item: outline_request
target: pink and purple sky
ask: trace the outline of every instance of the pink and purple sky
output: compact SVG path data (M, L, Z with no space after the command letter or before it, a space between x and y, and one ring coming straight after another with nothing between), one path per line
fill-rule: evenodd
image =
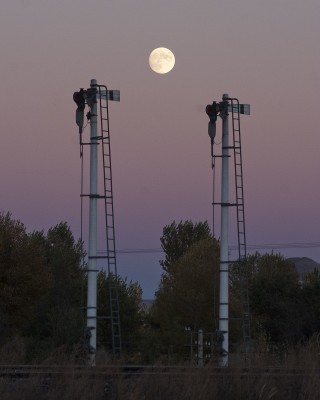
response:
M46 229L62 221L67 221L77 238L80 234L80 165L77 128L74 117L76 107L72 99L73 92L81 87L88 88L92 77L111 88L121 90L121 102L110 105L117 249L158 249L163 226L175 220L211 221L212 179L209 141L205 106L225 93L251 104L252 115L241 119L247 239L249 245L289 243L319 243L316 247L307 248L300 245L279 250L285 256L306 256L320 262L320 200L319 169L320 127L318 118L320 103L320 2L316 0L225 1L203 0L67 0L2 0L0 7L1 134L0 159L1 183L1 211L9 211L24 223L29 231ZM158 261L163 256L159 253L119 254L118 263L119 274L141 283L145 298L152 298L162 273ZM167 47L175 53L176 67L167 75L158 75L149 69L148 58L151 51L160 46Z

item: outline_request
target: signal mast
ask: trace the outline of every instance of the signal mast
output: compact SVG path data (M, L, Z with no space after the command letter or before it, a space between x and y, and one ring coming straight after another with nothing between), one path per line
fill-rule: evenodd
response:
M229 340L229 265L233 263L238 263L240 269L242 318L242 328L245 350L246 351L250 337L249 305L245 266L246 258L246 245L243 180L240 123L240 114L245 114L250 115L250 104L239 104L238 99L230 98L228 94L223 94L222 98L222 102L214 102L210 105L206 105L206 112L210 120L208 124L208 133L211 140L211 151L213 174L215 163L214 161L216 157L222 158L221 165L221 202L215 202L213 198L213 210L216 205L220 205L221 211L220 250L219 287L219 328L217 337L220 339L221 346L220 353L220 366L228 366ZM236 207L237 215L238 258L235 262L229 260L229 207ZM235 202L229 202L229 163L230 155L229 150L233 150L235 182ZM214 154L214 141L216 134L216 123L218 116L222 119L222 154L218 156ZM229 112L231 112L232 120L232 143L230 146L229 129Z
M109 121L108 100L120 101L120 91L108 90L106 86L97 84L96 80L92 78L90 86L87 90L81 89L73 94L73 98L77 105L76 116L76 122L79 128L80 148L80 156L83 163L84 146L90 146L90 172L89 193L85 194L81 187L81 198L89 197L88 255L88 263L87 274L88 280L86 313L87 325L85 336L87 340L86 348L90 355L91 365L95 365L95 356L97 344L97 319L106 319L111 322L112 340L112 347L113 355L121 356L121 339L117 274L115 242L113 194ZM109 285L109 302L110 316L97 316L97 272L104 267L107 269ZM98 201L104 201L104 225L106 249L103 255L98 255L97 249L98 237ZM84 112L86 105L90 108L86 115L90 125L90 141L84 143L82 139L84 119ZM102 152L100 157L102 161L102 183L99 187L98 170L99 159L98 152L99 145ZM106 262L105 266L98 266L98 262ZM100 124L97 122L100 117ZM83 182L83 175L81 181Z

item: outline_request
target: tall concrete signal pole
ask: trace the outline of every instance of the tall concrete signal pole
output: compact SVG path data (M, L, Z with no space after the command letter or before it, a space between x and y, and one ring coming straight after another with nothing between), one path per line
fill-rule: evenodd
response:
M76 111L76 122L79 128L80 142L80 157L83 157L83 144L90 144L90 183L89 194L80 194L89 198L89 214L88 261L87 274L88 278L86 318L85 347L90 354L90 361L91 365L95 365L95 357L97 341L97 279L98 269L97 262L98 258L103 258L107 260L108 274L112 273L117 277L113 211L112 179L111 172L111 162L109 120L108 113L108 100L120 101L120 91L116 90L107 90L106 86L102 85L98 85L96 80L92 78L90 86L87 90L81 89L73 94L73 98L78 107ZM121 342L119 308L118 299L118 288L110 287L110 315L104 318L110 318L112 326L112 333L113 353L121 355ZM104 219L107 244L107 256L97 257L98 200L104 199L105 205L105 215ZM103 195L98 195L98 147L100 143L102 147L103 177ZM90 122L90 143L82 143L82 135L84 119L84 111L86 103L90 109L86 116ZM98 134L98 100L100 105L99 111L101 132ZM102 100L105 100L105 105L100 104ZM101 91L101 87L106 88ZM102 115L104 111L107 115Z
M87 301L87 330L85 340L90 342L85 345L89 345L90 359L91 365L95 365L95 361L97 330L97 239L97 213L98 187L98 140L97 117L97 81L92 78L90 88L86 90L81 89L73 94L73 98L78 107L76 111L76 122L79 128L80 142L81 149L80 152L80 157L83 157L82 148L82 135L83 129L85 104L87 103L90 109L90 181L89 202L89 221L88 266L87 272L88 276Z
M97 81L93 78L91 81L91 89L93 93L89 106L91 108L90 129L90 183L89 206L89 235L88 258L88 278L87 301L87 328L91 330L90 341L90 347L92 352L91 357L92 364L95 363L96 342L97 334L97 211L98 189L98 143L97 120L97 109L96 90Z
M220 243L220 261L219 278L220 282L219 311L219 335L222 346L220 364L223 366L228 364L228 330L229 321L228 287L229 273L228 269L229 261L229 189L229 136L228 113L228 94L224 94L222 98L222 102L214 102L206 107L206 112L210 119L208 127L208 132L211 139L211 156L214 157L213 150L214 140L216 133L216 121L219 114L222 120L222 149L221 196L221 220Z
M220 115L222 119L222 155L221 190L221 225L220 262L220 288L219 311L219 332L223 335L222 350L220 362L222 366L228 365L229 337L229 284L229 270L228 272L229 264L229 135L228 112L228 94L224 94Z
M216 131L216 120L219 115L222 120L222 156L218 156L222 158L221 183L221 203L217 203L213 202L213 207L216 203L221 205L220 259L220 267L219 271L220 283L219 312L219 327L217 339L219 343L220 353L220 366L228 366L229 339L229 266L230 262L229 257L229 206L236 206L237 212L238 245L239 249L239 262L242 263L242 274L244 268L243 263L246 258L246 249L245 228L242 165L240 129L240 114L245 114L250 115L250 104L239 104L238 99L230 98L228 94L224 94L222 98L222 102L214 102L206 107L206 112L210 119L208 127L208 131L211 141L211 154L212 158L216 157L213 150ZM244 286L244 278L241 279L242 321L243 325L244 338L247 342L250 338L249 305L247 291ZM229 149L233 149L235 168L235 203L231 204L229 201ZM232 119L233 145L229 146L229 129L228 112L231 111Z

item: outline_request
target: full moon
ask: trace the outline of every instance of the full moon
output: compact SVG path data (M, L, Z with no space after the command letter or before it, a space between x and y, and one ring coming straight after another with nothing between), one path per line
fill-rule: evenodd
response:
M170 71L171 71L175 64L175 59L174 55L169 49L162 47L154 49L150 54L149 59L149 64L151 69L155 72L160 74L164 74L169 72Z

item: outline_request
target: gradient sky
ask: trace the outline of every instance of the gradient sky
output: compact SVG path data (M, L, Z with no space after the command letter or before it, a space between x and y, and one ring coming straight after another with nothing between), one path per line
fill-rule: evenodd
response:
M1 211L12 211L14 218L21 219L29 231L46 229L62 221L67 221L77 238L80 234L80 165L77 128L74 117L76 107L72 99L73 92L81 87L88 88L92 77L111 88L121 90L121 102L110 105L117 249L142 249L159 248L163 226L175 220L212 221L212 175L205 105L215 100L220 101L223 93L239 98L240 102L251 104L252 115L241 119L247 240L250 245L289 243L320 243L320 188L318 181L320 166L319 150L320 140L319 118L320 96L320 2L316 0L231 0L222 2L211 0L1 0L0 10L1 132L0 160L1 182ZM151 298L159 283L161 269L158 263L162 253L121 254L117 260L120 274L141 283L145 298ZM148 63L149 52L161 46L170 48L175 53L176 67L167 75L159 75L150 70ZM279 250L285 256L306 256L320 262L320 247L305 248L298 246Z

